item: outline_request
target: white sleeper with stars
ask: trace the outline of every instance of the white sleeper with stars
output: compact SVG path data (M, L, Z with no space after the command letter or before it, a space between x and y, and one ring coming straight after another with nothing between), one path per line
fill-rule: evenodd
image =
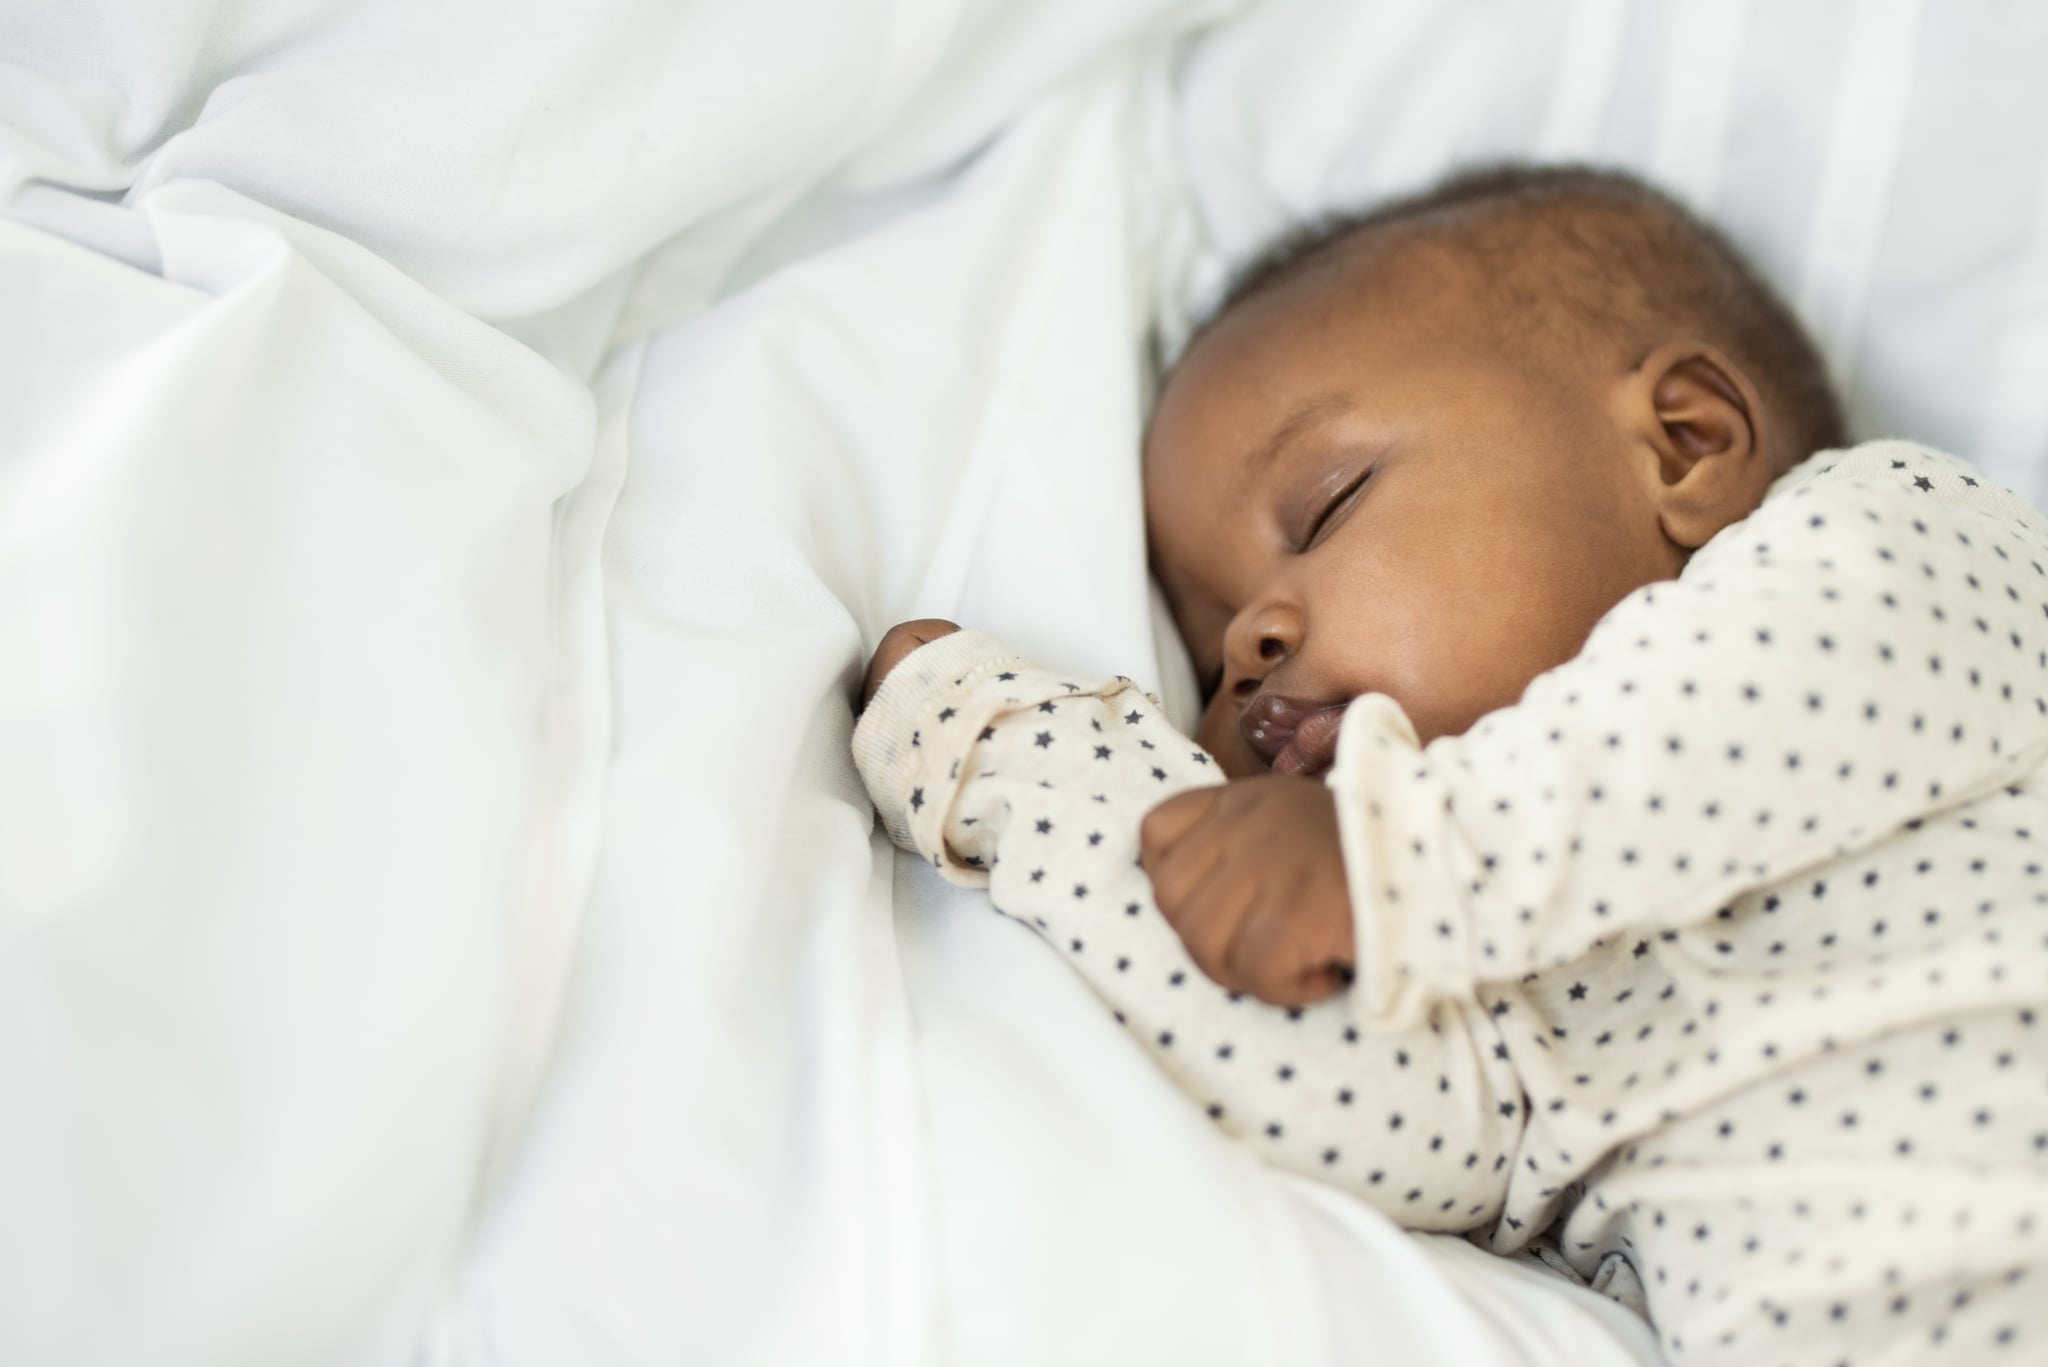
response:
M1027 664L978 631L941 638L897 666L858 725L855 758L891 836L1047 939L1212 1120L1280 1166L1347 1188L1411 1229L1466 1230L1489 1248L1513 1253L1545 1231L1581 1276L1630 1264L1673 1360L1724 1364L2048 1361L2048 717L2048 521L1957 459L1890 441L1817 456L1778 481L1761 508L1698 551L1680 579L1638 590L1605 617L1580 653L1465 734L1420 747L1397 705L1373 694L1351 704L1331 774L1356 922L1356 982L1347 994L1307 1009L1278 1010L1224 991L1202 975L1155 908L1137 857L1139 822L1159 800L1222 776L1129 680L1092 684Z

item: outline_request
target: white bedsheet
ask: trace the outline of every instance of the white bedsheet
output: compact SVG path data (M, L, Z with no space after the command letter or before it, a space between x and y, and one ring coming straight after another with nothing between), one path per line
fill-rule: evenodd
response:
M411 1348L465 1228L476 1189L539 1071L587 880L604 752L604 645L594 557L615 474L600 467L589 392L507 337L424 293L363 249L208 185L166 187L143 210L161 277L21 226L0 221L0 311L7 319L0 391L7 433L0 477L0 1087L9 1120L0 1130L0 1361L21 1362L400 1360Z
M1619 1308L1451 1240L1414 1240L1349 1201L1261 1170L1168 1089L1069 973L1018 929L890 856L847 760L848 696L866 647L900 617L955 615L1078 668L1145 676L1184 701L1187 673L1147 594L1134 463L1152 309L1186 310L1278 215L1438 167L1535 96L1471 80L1503 43L1454 4L1277 1L1229 21L1180 62L1176 40L1234 7L1169 0L605 0L581 6L260 1L0 10L0 1035L0 1361L43 1362L1391 1363L1624 1364L1657 1360L1646 1333ZM1987 229L1998 288L1969 273L1967 234L1881 235L1867 277L1910 300L1916 271L1972 291L1954 338L1995 338L1999 434L2024 474L2043 408L2022 378L2048 324L2048 213ZM1510 51L1557 49L1576 90L1663 30L1591 1L1541 10ZM1540 147L1601 146L1622 98L1554 96ZM1663 166L1740 171L1760 155L1671 115ZM1907 55L2007 69L1977 10ZM1867 93L1902 39L1896 4L1861 40ZM1958 181L1984 202L2048 206L2048 154L2019 189ZM1866 316L1840 272L1812 295L1838 321ZM1936 101L1927 139L1980 137L1984 127ZM1950 397L1905 387L1900 410L1943 418ZM2048 136L2022 131L1992 161L2008 169ZM1748 52L1699 6L1690 32Z
M1331 1197L1306 1197L1219 1139L1055 960L975 899L897 865L845 763L856 662L890 622L931 612L984 622L1079 668L1154 676L1135 463L1147 286L1133 268L1159 250L1165 187L1135 141L1164 85L1150 69L1110 68L1029 114L936 202L781 273L649 345L631 418L632 467L612 525L607 563L619 744L585 958L560 1057L519 1181L489 1226L449 1333L505 1362L560 1362L593 1334L637 1363L690 1343L710 1361L1338 1363L1375 1344L1396 1360L1633 1362L1601 1329L1609 1307L1550 1286L1534 1297L1505 1265L1456 1265ZM1516 1311L1539 1321L1525 1346L1497 1323Z

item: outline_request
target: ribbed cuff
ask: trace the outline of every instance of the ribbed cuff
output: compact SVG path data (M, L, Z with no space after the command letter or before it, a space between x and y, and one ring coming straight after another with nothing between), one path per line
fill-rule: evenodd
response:
M962 630L921 646L893 668L860 718L852 739L853 756L870 796L890 836L901 847L915 849L907 809L912 791L926 784L923 737L948 707L956 707L998 666L1025 663L1003 641L987 632Z
M1473 985L1470 932L1463 907L1457 904L1440 817L1446 790L1421 750L1411 722L1391 698L1367 693L1347 708L1328 785L1333 790L1354 920L1354 1011L1361 1023L1380 1031L1416 1028L1425 1021L1434 1001L1470 995Z

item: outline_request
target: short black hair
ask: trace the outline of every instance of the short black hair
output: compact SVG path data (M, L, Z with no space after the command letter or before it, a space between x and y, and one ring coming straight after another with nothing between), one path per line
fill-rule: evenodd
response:
M1588 165L1507 163L1463 169L1428 187L1357 211L1331 214L1285 233L1239 272L1197 335L1246 301L1318 265L1333 263L1351 248L1418 240L1450 248L1481 266L1498 303L1534 323L1559 323L1558 296L1565 294L1572 320L1609 334L1649 324L1693 328L1747 366L1785 435L1789 462L1848 442L1842 409L1818 349L1796 316L1726 235L1669 195L1628 172Z

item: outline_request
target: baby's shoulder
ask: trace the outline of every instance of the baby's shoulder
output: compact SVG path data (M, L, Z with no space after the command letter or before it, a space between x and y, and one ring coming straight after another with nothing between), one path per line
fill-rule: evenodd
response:
M1818 453L1781 477L1751 515L1727 529L1696 556L1686 575L1721 573L1733 562L1757 568L1808 563L1831 569L1845 556L1875 563L1874 572L1918 566L1924 575L1937 542L1941 560L1951 565L1977 560L2033 565L2048 558L2048 520L2022 497L1991 480L1968 461L1934 448L1908 441L1884 440Z
M1992 480L1968 460L1917 442L1887 439L1817 453L1775 482L1758 511L1791 511L1792 506L1807 500L1837 498L1853 493L1868 495L1868 501L1907 510L1939 511L1953 508L1985 515L2008 517L2041 528L2048 525L2026 499Z

